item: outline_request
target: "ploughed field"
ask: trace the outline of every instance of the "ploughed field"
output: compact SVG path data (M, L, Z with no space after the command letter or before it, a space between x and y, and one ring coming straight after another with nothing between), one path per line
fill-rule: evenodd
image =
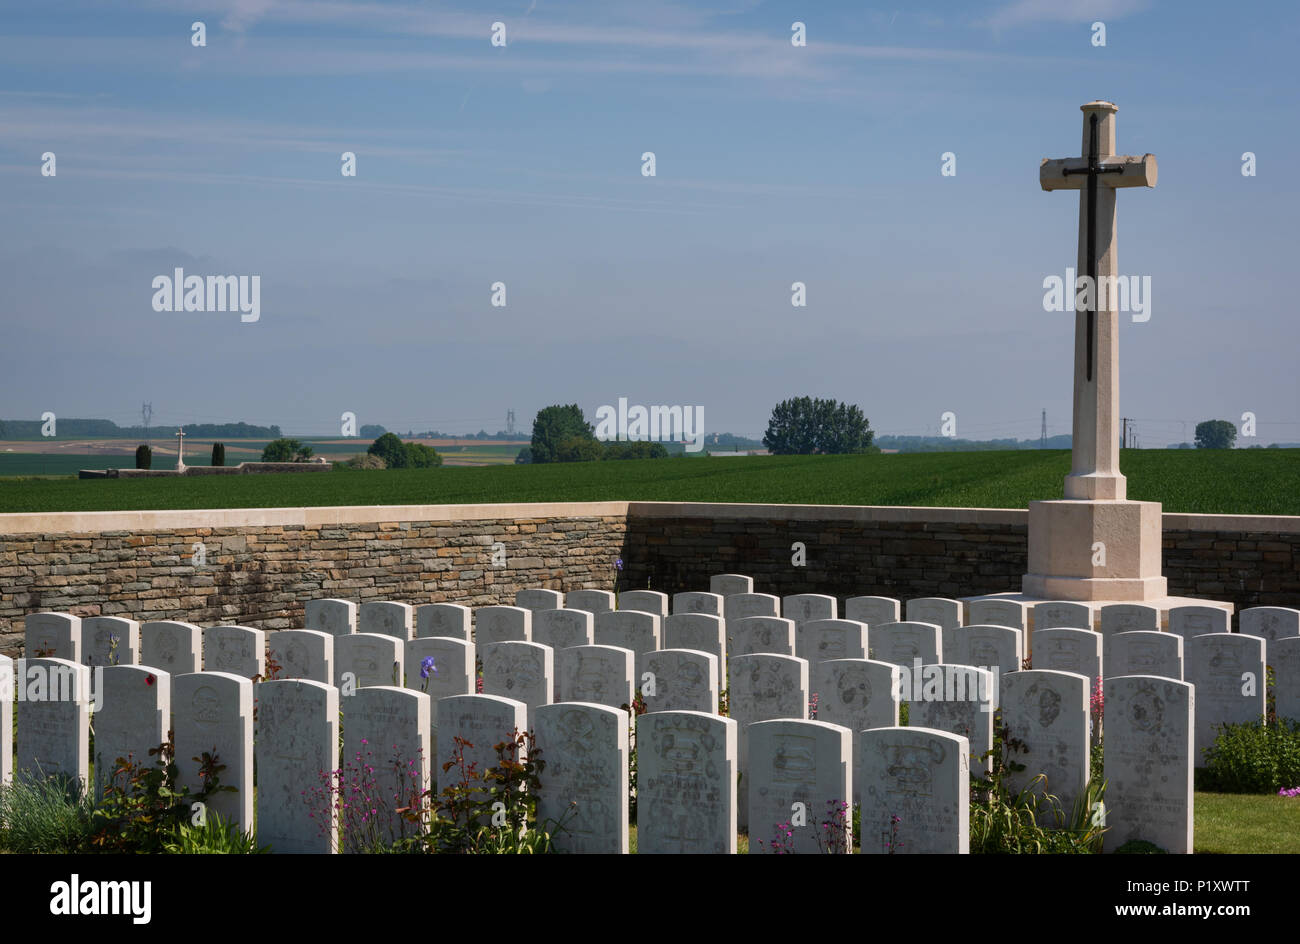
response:
M0 479L0 512L31 512L416 504L455 504L616 500L1024 508L1029 501L1062 497L1062 478L1070 469L1070 454L1063 450L835 456L674 457L665 459L419 470L343 471L306 475L281 474L126 480ZM1251 450L1125 450L1122 459L1130 499L1162 502L1165 512L1300 515L1300 449Z

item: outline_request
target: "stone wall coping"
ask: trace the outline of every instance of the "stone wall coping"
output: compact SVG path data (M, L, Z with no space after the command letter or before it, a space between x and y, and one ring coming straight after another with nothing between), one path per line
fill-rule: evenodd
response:
M322 506L315 507L31 513L0 513L0 535L84 534L111 531L139 532L180 529L297 526L314 528L342 525L402 522L457 522L501 519L610 517L748 520L803 520L1028 526L1028 512L1024 509L968 508L917 506L856 506L785 504L610 501L602 502L575 502L445 505ZM1164 513L1164 531L1300 533L1300 516L1193 514Z

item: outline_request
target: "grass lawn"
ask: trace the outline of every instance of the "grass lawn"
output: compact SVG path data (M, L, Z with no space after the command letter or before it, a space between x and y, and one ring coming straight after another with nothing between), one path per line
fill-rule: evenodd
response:
M1025 508L1031 500L1060 498L1071 457L1063 450L844 456L798 456L691 458L424 470L334 471L325 474L232 476L134 480L0 480L0 512L68 511L623 500ZM1130 499L1160 501L1166 512L1300 515L1300 449L1255 450L1126 450L1122 456Z
M1197 792L1194 799L1195 817L1194 852L1199 853L1274 854L1300 854L1300 799L1266 795L1221 794Z

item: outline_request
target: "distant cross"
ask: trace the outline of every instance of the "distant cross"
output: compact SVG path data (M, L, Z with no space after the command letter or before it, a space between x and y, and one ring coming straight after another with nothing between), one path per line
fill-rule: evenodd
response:
M176 435L178 440L178 451L176 467L177 471L183 471L186 467L183 460L183 439L186 434L183 431L183 427L178 427L178 431Z
M1124 499L1126 488L1119 470L1118 419L1118 316L1114 308L1117 265L1115 190L1120 187L1156 186L1157 167L1154 155L1115 156L1115 104L1096 100L1081 107L1084 114L1082 149L1084 157L1041 161L1039 182L1043 190L1072 189L1081 190L1078 270L1087 275L1091 305L1077 305L1076 312L1072 470L1066 481L1065 498L1092 499Z

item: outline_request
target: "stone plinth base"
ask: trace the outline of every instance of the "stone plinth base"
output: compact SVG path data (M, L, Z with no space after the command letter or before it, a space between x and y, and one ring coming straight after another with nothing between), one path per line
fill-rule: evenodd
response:
M1161 572L1162 528L1161 505L1155 502L1056 500L1035 502L1029 504L1028 549L1029 572L1023 577L1022 592L1031 599L1083 602L1153 602L1167 597L1167 583Z

